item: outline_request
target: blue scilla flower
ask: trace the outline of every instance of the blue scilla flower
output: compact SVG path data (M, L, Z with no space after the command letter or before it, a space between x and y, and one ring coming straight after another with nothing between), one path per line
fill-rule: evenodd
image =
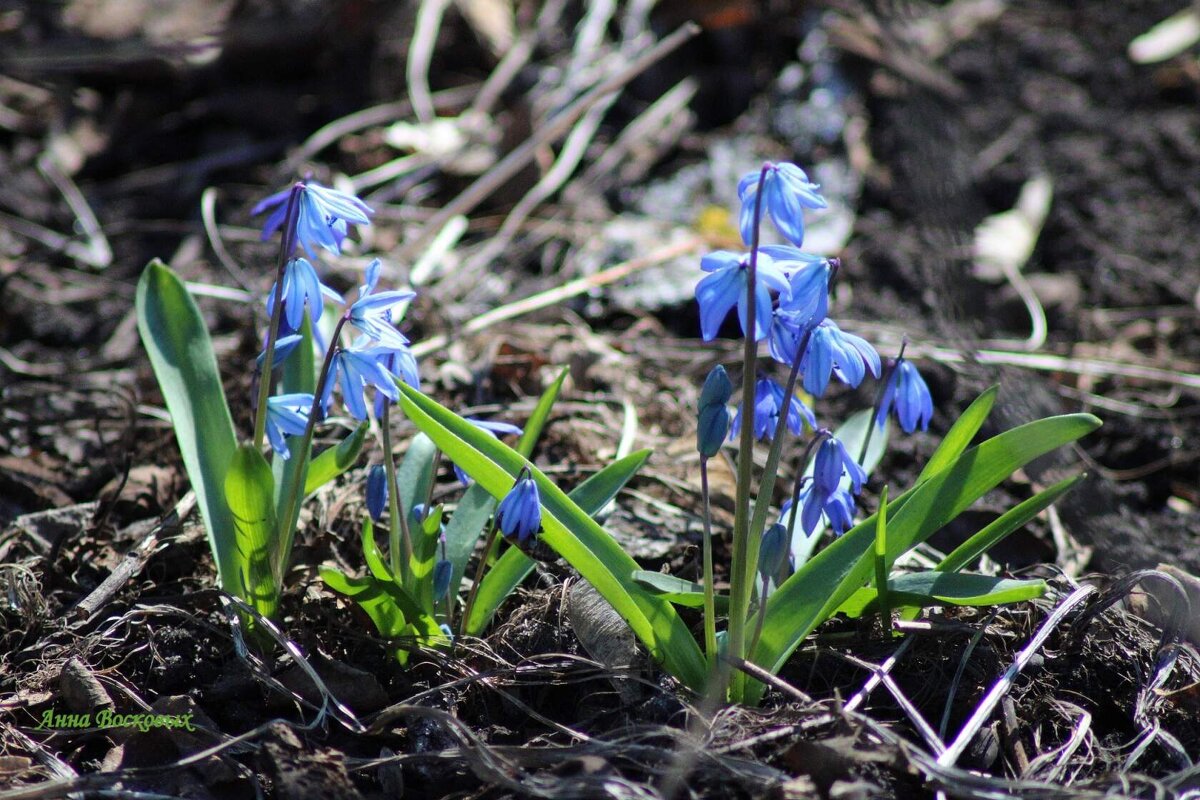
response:
M435 602L442 600L447 595L453 571L453 565L449 560L443 559L439 559L435 565L433 573L432 588L433 598Z
M760 248L760 254L766 254L777 268L788 278L791 290L787 296L781 296L781 307L803 327L816 325L827 316L830 279L834 268L834 260L801 251L797 248L786 245L767 245Z
M537 533L541 525L541 511L539 491L536 484L531 477L525 477L518 480L514 486L502 500L497 508L495 516L497 526L508 537L516 536L519 542L524 542Z
M391 374L402 379L406 384L416 389L420 389L419 365L409 346L394 347L380 346L373 349L381 353L379 360L382 366ZM384 406L394 400L384 393L377 392L374 401L374 410L376 419L382 419Z
M831 374L851 387L858 387L868 371L877 379L880 374L881 364L879 355L871 345L860 337L843 332L833 320L826 318L813 328L800 368L804 375L804 389L812 395L819 397L825 394Z
M389 500L388 484L385 465L375 464L369 469L366 486L366 502L368 513L373 521L379 522L388 506Z
M407 347L408 339L395 328L392 313L395 307L412 299L416 294L411 291L403 290L376 292L381 265L379 260L375 259L366 268L366 282L360 287L358 300L347 311L348 320L362 332L384 345L395 348Z
M787 162L769 165L763 184L762 208L771 218L782 235L797 247L802 246L804 235L803 209L824 209L828 205L819 193L819 185L810 182L806 173L796 165ZM738 191L741 207L739 223L743 241L748 245L752 243L754 232L754 211L760 175L760 171L756 170L745 175L738 184Z
M272 371L276 368L287 359L287 358L296 348L302 340L303 337L299 334L290 334L285 336L281 336L276 342L272 360ZM266 354L264 345L264 350L260 352L256 359L257 368L261 370L264 364Z
M924 380L915 367L905 359L900 359L892 372L882 398L877 418L878 423L881 428L890 410L894 410L902 429L911 435L919 426L923 430L927 430L933 411L931 394Z
M325 297L339 304L345 303L341 295L321 283L314 267L306 258L296 258L288 261L284 269L282 292L283 318L287 331L299 331L307 304L310 322L315 327L323 312ZM273 284L267 296L266 304L267 314L273 314L276 286Z
M710 274L700 280L695 289L695 294L700 305L702 334L704 341L710 341L716 337L721 324L732 307L737 306L743 334L748 336L746 319L748 310L747 295L748 271L750 256L729 251L717 251L702 257L701 269ZM771 290L775 290L781 297L790 296L791 286L785 275L767 258L760 253L756 266L756 328L754 336L756 341L765 338L772 307Z
M313 401L313 395L305 393L296 393L268 397L267 406L266 430L272 450L285 460L291 457L286 441L286 435L304 435Z
M294 187L299 189L295 240L308 254L310 258L314 257L314 247L321 247L336 255L341 253L341 246L347 232L347 224L368 225L370 221L368 215L374 211L357 197L309 181L271 195L260 202L252 210L252 215L257 215L268 210L272 212L264 225L262 237L264 241L284 224L290 195ZM289 234L284 231L285 240Z
M368 417L364 397L365 388L369 383L393 401L398 400L399 393L391 375L381 362L381 357L388 352L385 348L355 347L339 349L334 356L331 371L336 374L336 381L340 384L342 396L347 410L355 419L364 420ZM332 373L325 384L321 399L321 407L327 415L330 407L335 380Z
M854 504L853 496L859 494L867 477L865 471L849 453L841 441L829 434L822 442L817 451L811 482L805 491L802 512L802 525L807 535L811 534L823 513L829 521L830 525L839 535L853 522ZM848 489L841 484L844 475L850 480Z
M507 435L520 435L524 432L521 427L500 421L480 420L472 418L463 418L477 428L497 438ZM455 462L452 466L457 478L466 486L471 485L472 479Z
M785 391L776 381L766 378L759 378L755 385L755 402L753 426L755 438L761 440L768 440L774 435L782 408ZM816 429L816 419L812 411L793 394L788 412L786 422L788 429L797 436L803 431L803 425L807 422L810 427ZM740 433L743 415L740 403L730 430L730 438L735 437Z

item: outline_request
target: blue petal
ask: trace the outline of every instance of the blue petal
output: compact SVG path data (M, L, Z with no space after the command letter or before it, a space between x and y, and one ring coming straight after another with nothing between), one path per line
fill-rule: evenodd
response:
M739 290L745 283L740 279L741 269L730 269L712 273L697 283L695 294L700 305L702 337L705 341L710 341L716 337L721 325L731 308L738 303L741 294Z

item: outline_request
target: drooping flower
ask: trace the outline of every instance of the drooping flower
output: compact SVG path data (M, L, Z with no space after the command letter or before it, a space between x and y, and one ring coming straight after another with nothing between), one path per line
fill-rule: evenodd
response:
M272 371L276 368L294 351L301 341L303 337L299 334L290 334L281 337L276 341L272 359ZM266 354L265 349L257 355L256 364L260 371L264 364Z
M387 372L402 379L405 383L414 388L419 389L420 385L419 366L414 355L408 346L394 347L380 346L373 349L380 353L379 358L380 363ZM377 392L374 401L374 412L377 419L382 419L384 406L395 400L383 393Z
M355 419L365 420L368 414L363 392L369 383L393 401L398 399L399 393L391 375L381 363L380 358L386 351L382 348L362 348L355 346L338 350L334 356L330 375L325 384L321 399L321 407L327 415L330 407L335 380L340 384L343 401L347 410Z
M763 183L762 210L771 218L782 235L798 248L802 245L804 236L803 209L824 209L828 205L819 193L819 185L810 182L806 173L796 165L784 162L769 165ZM761 171L756 170L745 175L739 183L738 193L741 204L739 224L743 241L748 245L752 243L754 232L754 210Z
M882 426L889 412L894 410L902 429L911 435L919 426L923 430L927 430L933 411L932 398L927 385L915 366L902 357L893 370L881 400L881 404L877 417L877 423Z
M497 438L507 435L520 435L524 432L521 427L500 421L482 420L466 417L465 420L477 428ZM457 478L467 487L474 481L455 462L452 466Z
M314 267L307 259L301 257L289 260L284 269L282 292L283 316L287 331L300 331L306 304L311 323L315 327L323 312L325 297L340 304L345 302L341 295L321 283ZM267 314L273 314L276 289L274 283L267 296L266 302Z
M388 347L401 348L408 345L409 340L395 328L392 312L395 307L412 299L415 295L413 291L401 290L376 292L381 265L379 260L375 259L366 268L366 282L360 287L358 300L347 310L347 316L351 324L367 335Z
M453 570L452 562L445 559L439 559L434 566L432 586L433 598L435 602L443 599L448 592Z
M831 373L851 387L858 387L868 371L875 377L879 377L881 365L879 355L870 344L860 337L843 332L833 320L826 318L813 328L800 368L804 376L804 388L809 394L819 397L824 395Z
M747 287L750 255L728 251L716 251L701 258L701 269L710 274L700 280L694 290L700 306L702 335L706 342L715 338L723 321L732 307L737 306L743 334L747 336ZM778 292L781 297L790 296L791 286L785 275L765 256L760 253L756 263L756 277L755 298L756 313L754 339L758 341L766 337L772 306L771 290Z
M755 438L761 440L769 440L774 435L783 405L785 390L776 382L768 378L759 378L755 385L755 401L754 416L752 421ZM789 430L797 436L801 433L806 422L812 428L816 429L816 418L812 411L793 394L787 416L786 423ZM739 404L729 435L734 438L740 433L743 417L741 405Z
M303 182L270 196L259 202L250 212L255 215L271 210L263 229L262 239L266 240L285 223L289 198L293 190L298 190L295 235L295 244L302 246L310 258L314 258L314 247L321 247L336 255L340 254L342 243L346 236L348 224L366 225L370 223L368 215L374 211L357 197L313 182ZM284 231L285 240L290 233Z
M786 245L767 245L760 248L760 252L771 258L774 265L788 278L791 289L790 295L782 296L780 307L803 328L818 324L827 316L829 285L834 266L833 260L821 256L805 253L794 247Z
M495 516L497 526L508 537L516 536L519 542L524 542L537 533L541 526L541 516L540 495L536 484L530 476L519 479L498 505Z
M704 458L714 457L726 439L730 424L727 404L732 394L733 386L723 366L718 365L711 370L706 379L700 395L698 412L697 449Z
M767 579L777 579L789 554L789 539L787 527L780 523L775 523L766 530L763 534L760 546L758 570L760 575Z
M865 471L849 453L841 441L831 435L827 435L818 448L811 481L803 496L802 526L807 535L811 535L823 513L828 518L831 527L840 535L853 520L855 506L853 496L859 494L867 478ZM842 486L843 475L850 481L848 489Z
M295 436L304 435L313 401L313 395L305 393L295 393L269 397L267 403L266 433L273 451L286 461L291 455L286 440L287 435Z

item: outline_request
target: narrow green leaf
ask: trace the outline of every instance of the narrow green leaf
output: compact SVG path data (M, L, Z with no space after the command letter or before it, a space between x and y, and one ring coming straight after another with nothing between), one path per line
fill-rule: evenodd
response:
M1081 474L1064 480L1040 492L1009 510L965 541L939 563L936 569L943 572L956 572L977 558L1013 532L1022 527L1072 488L1086 476Z
M211 341L199 311L180 279L157 258L146 266L136 289L136 306L139 331L171 417L187 474L194 490L217 568L222 589L239 597L241 578L234 524L225 499L224 478L238 444L221 383Z
M247 444L237 448L227 470L224 482L225 497L231 514L238 557L238 569L241 587L237 594L264 616L273 617L277 609L280 581L274 570L275 512L273 497L273 479L270 467L261 453L251 445Z
M363 446L368 428L368 423L363 422L343 440L335 446L325 449L311 460L307 473L304 488L304 495L309 495L345 472L357 462Z
M329 588L354 600L370 617L383 638L396 638L404 634L411 621L419 626L420 630L430 636L441 636L435 620L422 613L413 599L391 581L380 580L372 576L356 578L347 576L336 569L321 567L318 572L322 580Z
M483 487L473 484L464 494L446 528L446 552L452 568L449 596L457 596L471 556L477 543L494 511L497 501ZM516 449L524 458L529 458L546 425L569 371L565 367L554 382L543 392L525 425ZM507 570L503 575L515 577L518 585L533 567L533 562L518 553L527 562L524 570ZM485 612L488 620L495 609L480 608L481 598L477 596L472 619ZM468 624L464 631L476 635Z
M704 604L704 589L703 584L685 580L674 576L652 571L637 570L631 576L635 582L661 597L678 606L694 608L702 608ZM714 598L717 614L728 613L729 599L727 595L715 594Z
M364 554L364 559L372 576L378 580L388 582L396 582L390 571L374 537L374 526L372 520L368 517L365 521L361 531L360 541Z
M469 618L462 629L466 634L478 636L484 631L502 602L521 584L534 568L535 563L518 548L510 546L484 576ZM609 465L577 486L568 496L588 515L594 517L612 501L620 490L638 471L650 455L651 450L642 450L630 454Z
M889 586L890 582L888 576L891 569L891 563L887 557L887 543L888 487L885 485L882 491L876 516L877 520L874 552L875 580L878 607L884 632L893 632L893 627Z
M1031 460L1096 429L1101 421L1090 414L1074 414L1035 421L1005 432L969 450L892 504L893 514L888 524L888 557L893 561L968 508L973 502ZM803 568L792 575L769 600L767 618L753 661L776 673L801 641L870 579L874 514L814 556ZM762 685L754 683L747 702L755 702L761 694Z
M691 632L670 603L654 596L628 579L637 566L612 537L538 470L518 453L408 386L399 384L403 411L417 427L428 434L457 464L496 497L504 496L523 467L528 469L539 490L543 507L543 532L541 540L569 562L606 599L663 666L688 686L701 690L706 680L706 662Z
M978 396L954 423L935 451L918 477L915 485L918 485L947 467L957 459L967 448L988 417L995 402L999 386L994 384Z
M888 579L887 584L891 604L924 607L936 605L969 606L987 606L1019 602L1042 597L1047 587L1043 580L1016 580L966 573L928 571L901 575ZM864 587L856 591L835 612L855 618L878 610L878 596L875 587Z

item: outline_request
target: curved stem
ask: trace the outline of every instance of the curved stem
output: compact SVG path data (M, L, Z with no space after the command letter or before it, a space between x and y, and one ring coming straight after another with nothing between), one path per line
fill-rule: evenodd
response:
M262 371L259 377L259 386L255 411L255 419L253 443L255 448L261 450L265 433L267 401L269 397L272 383L274 354L282 312L283 279L285 268L295 242L294 228L295 230L299 195L304 189L303 183L296 183L290 192L282 230L281 244L278 257L271 318L268 325L268 333Z
M803 484L806 467L816 446L831 434L829 430L821 427L814 435L807 446L800 463L791 498L791 504L787 528L789 535L794 531L799 502L799 497Z

